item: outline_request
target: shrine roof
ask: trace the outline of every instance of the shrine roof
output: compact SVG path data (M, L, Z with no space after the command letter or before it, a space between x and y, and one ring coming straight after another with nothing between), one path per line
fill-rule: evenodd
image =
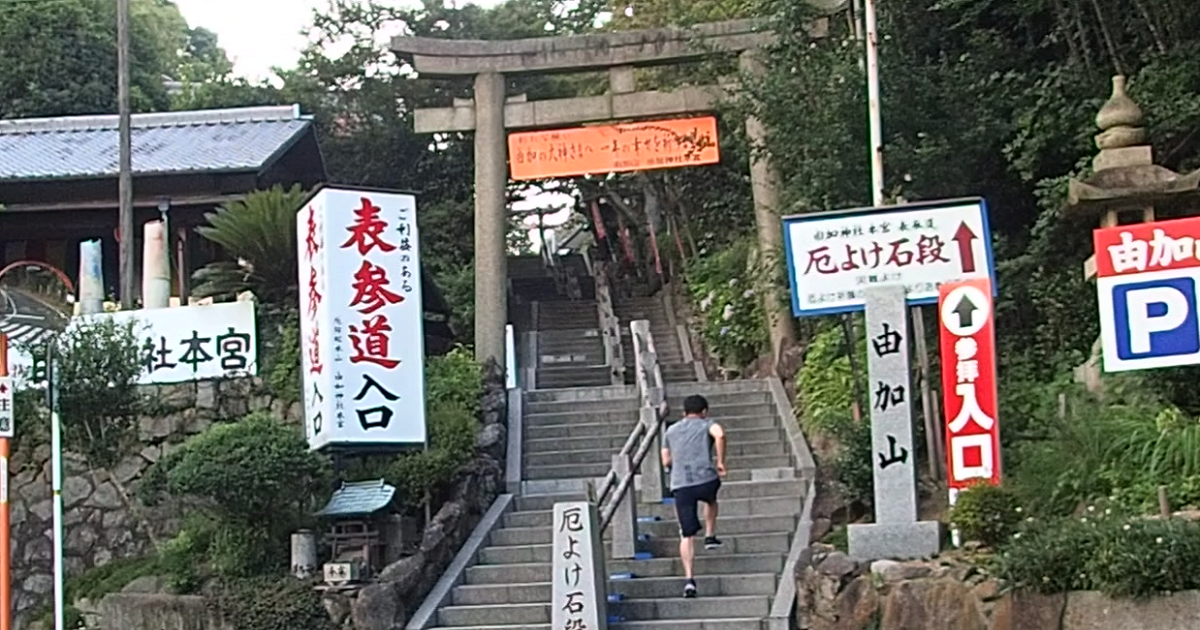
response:
M326 506L316 513L317 516L346 518L370 516L389 507L396 493L396 488L380 480L353 482L344 482L340 488L334 492Z
M207 173L262 172L305 135L314 133L312 117L301 115L298 105L137 114L132 116L132 165L135 176ZM113 115L0 120L0 181L56 180L109 178L118 175L119 148L118 117Z

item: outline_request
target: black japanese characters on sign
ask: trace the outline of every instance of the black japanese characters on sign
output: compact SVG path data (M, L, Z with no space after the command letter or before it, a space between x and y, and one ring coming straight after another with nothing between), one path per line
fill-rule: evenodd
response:
M374 407L355 409L362 430L381 429L387 429L395 412L388 405L378 405ZM362 401L366 396L369 390L374 389L386 400L390 402L397 401L399 397L385 388L369 374L363 374L363 385L358 394L354 397L354 401Z
M316 412L312 419L312 427L313 435L319 434L323 428L323 408L322 404L324 400L324 396L315 380L312 389L312 398L309 406L315 408Z
M581 508L576 507L567 509L563 513L563 521L559 529L560 532L568 531L571 532L579 532L583 530L583 517Z
M908 449L904 447L898 447L896 437L889 434L887 438L889 445L889 452L886 456L884 453L878 453L880 469L886 470L890 466L897 463L906 463L908 459L909 453Z
M897 353L899 352L903 341L902 335L891 327L887 322L882 323L882 332L873 338L871 342L877 357L881 357Z
M249 333L240 332L229 326L226 332L215 337L203 336L196 330L191 330L189 336L173 341L165 335L146 337L142 345L142 364L146 371L152 374L157 371L173 369L179 365L185 365L193 371L197 371L203 366L214 361L218 361L222 369L229 372L249 369L252 338Z
M903 404L905 401L905 392L906 388L902 385L891 385L879 380L875 393L875 402L874 407L881 411L886 411L890 408Z

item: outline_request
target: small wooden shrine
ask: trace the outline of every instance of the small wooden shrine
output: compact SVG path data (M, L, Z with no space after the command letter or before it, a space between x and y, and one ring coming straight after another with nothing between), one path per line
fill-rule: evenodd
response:
M388 558L388 533L394 520L396 488L381 480L345 482L335 491L327 504L315 514L328 522L324 541L331 549L330 561L324 565L325 582L334 585L347 584L368 579L381 569Z

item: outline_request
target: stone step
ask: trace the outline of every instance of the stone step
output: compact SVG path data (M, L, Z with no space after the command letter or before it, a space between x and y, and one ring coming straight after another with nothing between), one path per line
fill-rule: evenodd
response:
M624 398L626 399L585 401L575 400L544 400L526 399L523 411L526 415L594 411L637 410L640 406L640 400L636 397Z
M589 401L579 401L580 409L573 411L543 412L533 412L526 410L524 418L525 428L555 427L564 425L591 424L601 423L608 424L627 424L631 426L638 421L640 414L640 407L634 400L632 404L624 400L619 400L597 405L591 405Z
M625 420L619 420L620 416L582 414L576 415L564 414L556 418L554 422L530 421L532 417L526 416L525 439L530 440L575 437L627 437L637 422L632 416L625 416ZM741 441L741 431L754 431L766 429L778 429L775 418L770 416L750 416L746 417L724 417L720 421L727 434L727 442ZM572 423L573 418L577 423Z
M786 557L782 554L724 555L706 555L702 553L697 555L695 567L697 575L771 573L777 574L781 571ZM477 565L466 568L465 579L467 584L508 584L551 581L552 563L535 563L499 565ZM639 577L666 577L682 575L682 564L679 558L654 558L646 560L612 560L605 563L610 574L630 572Z
M540 388L544 387L553 389L569 387L601 387L611 384L611 376L605 371L586 375L550 375L543 377L540 373L537 377L536 387Z
M525 451L523 461L526 466L548 466L553 465L607 463L611 464L613 455L620 449L620 445L616 449L608 448L589 450L576 449L534 452ZM730 441L727 445L727 455L730 459L751 456L776 457L787 455L784 442L776 441L754 442Z
M773 404L774 400L769 391L733 392L725 392L718 391L710 393L697 392L705 397L711 407L745 404ZM683 401L691 393L683 394L669 392L666 398L668 404L681 410Z
M721 536L723 547L712 550L701 549L696 552L708 555L743 555L759 553L775 553L786 554L789 549L791 532L770 532L753 534ZM480 551L478 565L498 565L545 562L551 562L553 558L553 548L549 532L543 539L544 544L525 544L509 546L489 546ZM638 542L638 550L648 552L655 558L676 558L680 555L678 538L657 537Z
M524 465L523 479L562 479L600 477L606 475L611 466L611 461L594 463L573 463L549 465ZM748 455L736 456L730 455L726 463L729 480L749 480L752 469L775 468L785 468L793 466L789 455L767 456Z
M685 599L680 596L649 599L631 599L608 603L608 615L623 617L628 620L691 619L704 619L766 617L769 613L769 597L761 595L721 596ZM533 624L549 622L552 616L550 603L532 603L447 606L438 611L438 621L444 625L471 626L487 624Z
M719 494L721 514L725 516L758 514L771 515L799 513L806 489L803 481L799 479L739 482L727 480L723 483ZM515 497L516 512L551 510L555 502L586 500L582 493L550 494ZM674 506L670 503L657 504L639 504L639 515L654 515L663 518L674 518Z
M723 484L719 499L720 519L749 516L755 519L768 520L778 516L792 517L801 513L804 497L802 493L774 496L728 497L725 492L734 488L735 484ZM637 513L639 517L659 517L660 521L653 523L640 523L639 527L656 527L661 526L674 532L676 515L675 506L670 502L660 504L640 504ZM723 525L718 528L725 532Z
M477 605L515 603L536 603L549 601L552 596L552 583L532 583L528 584L494 585L473 585L456 587L452 593L452 602L456 605ZM699 592L706 596L773 595L777 584L777 576L769 573L741 575L698 575L696 579ZM618 593L632 599L660 598L677 597L682 587L678 576L642 578L610 581L608 591L612 595Z
M544 390L533 392L524 392L523 401L527 406L539 402L560 402L583 403L592 402L609 404L617 400L637 402L638 398L636 387L622 386L611 386L598 389L586 388L571 388L559 390Z
M567 451L608 450L614 453L620 450L628 435L628 431L621 435L615 435L608 437L581 437L542 439L526 439L523 443L523 451L528 454L562 450ZM758 429L730 429L727 433L727 444L731 448L739 444L770 441L783 442L781 430L775 427L769 427Z
M582 409L570 410L563 409L556 412L532 412L526 409L524 419L526 428L547 429L588 424L605 424L630 423L627 432L638 419L640 412L640 406L614 401L610 408L579 405ZM710 414L710 418L719 423L727 432L744 429L758 429L778 427L777 421L773 413L763 413L768 406L748 406L750 413L741 413L744 407L726 407L713 409L728 409L730 413ZM672 407L668 421L668 426L676 422L681 414L680 410ZM581 433L576 435L553 435L540 437L586 437L590 434ZM529 438L537 439L534 435Z
M762 624L760 618L729 618L727 619L708 619L704 620L692 619L664 620L635 620L608 624L609 630L762 630ZM449 627L445 626L436 626L448 630L551 630L551 624L523 624Z
M751 533L774 532L793 532L795 525L794 511L781 515L742 514L730 516L725 515L726 501L720 501L721 514L718 518L718 535L737 535ZM550 527L552 523L552 510L539 510L537 511L513 512L505 515L503 522L504 528L515 528ZM676 535L678 527L672 509L663 520L638 523L638 532L657 537L670 537ZM646 513L646 505L638 506L638 516L659 516ZM609 535L609 530L604 533Z

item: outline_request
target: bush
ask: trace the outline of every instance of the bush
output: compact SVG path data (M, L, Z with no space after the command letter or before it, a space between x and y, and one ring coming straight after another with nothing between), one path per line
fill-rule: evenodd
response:
M855 401L855 386L843 328L832 320L828 321L814 336L806 350L804 361L797 374L796 385L801 414L800 422L807 433L832 435L838 431L839 425L850 421L852 405ZM867 383L864 373L866 362L866 338L859 338L856 350L857 367L860 372L858 385L861 391L865 391ZM864 409L864 416L870 409Z
M759 270L752 268L751 261L753 240L744 239L710 256L694 258L685 271L688 288L696 305L700 323L700 332L709 351L719 357L727 367L743 367L757 359L767 347L766 321L756 287Z
M441 407L462 409L471 414L478 413L483 389L481 365L474 360L471 350L462 346L457 346L445 355L427 358L426 363L426 386L427 408L434 409Z
M873 484L875 456L873 446L871 428L868 420L856 423L847 415L843 421L835 425L833 436L837 440L839 447L833 462L834 477L846 502L857 502L865 506L873 506L874 492Z
M950 524L957 528L964 540L980 542L990 547L995 547L1008 541L1015 532L1022 518L1022 510L1015 494L1006 487L982 483L978 483L959 493L956 504L952 509L950 515Z
M213 587L209 600L212 607L225 619L232 622L235 630L336 630L318 595L310 584L290 577L231 580Z
M413 509L421 505L427 493L435 494L447 484L453 481L458 470L470 461L474 451L477 424L474 415L461 408L451 407L440 407L429 412L430 450L403 455L395 459L383 473L388 483L396 486L402 503L406 509Z
M1135 519L1122 518L1098 511L1089 511L1085 517L1046 521L1031 521L1010 539L996 563L996 574L1011 586L1046 593L1054 593L1072 590L1097 590L1114 597L1145 597L1155 594L1200 588L1200 575L1194 570L1200 561L1200 525L1191 521Z
M308 520L316 496L325 493L329 482L329 471L325 460L311 451L297 429L263 413L254 413L235 423L217 425L192 438L148 470L141 489L144 501L152 505L160 492L197 505L213 524L212 529L194 530L189 534L207 541L206 556L214 572L224 575L256 575L282 564L285 560L288 534Z
M54 347L58 400L64 443L68 449L83 454L94 467L107 467L119 460L125 447L136 438L137 418L142 409L142 401L136 385L143 371L142 350L139 346L137 325L133 321L117 322L110 318L78 320L75 325L55 338Z

